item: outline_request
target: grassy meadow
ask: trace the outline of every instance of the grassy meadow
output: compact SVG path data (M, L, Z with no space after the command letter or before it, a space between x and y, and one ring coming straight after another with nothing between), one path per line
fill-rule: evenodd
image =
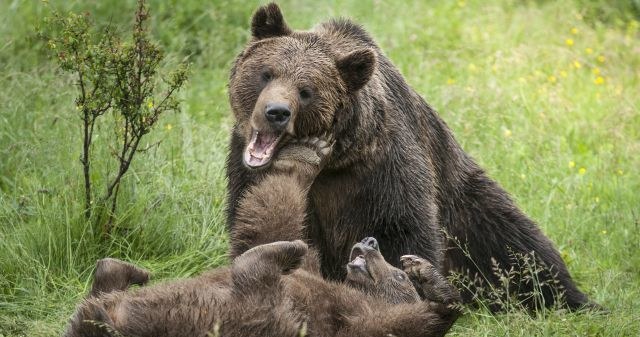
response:
M360 1L356 0L306 1L279 1L289 25L302 30L330 17L349 16L368 29L410 84L438 110L462 144L514 198L556 244L580 288L612 312L608 315L548 311L534 317L518 311L494 316L482 310L471 310L455 324L449 336L639 336L640 330L640 5L638 1L571 0L563 1ZM227 236L224 229L225 180L224 162L232 119L225 89L231 62L249 37L249 19L259 2L232 0L150 0L153 38L166 50L168 63L188 59L194 66L187 87L180 93L182 112L162 117L157 128L142 141L150 149L137 155L122 185L116 227L111 237L104 241L82 217L83 189L81 171L81 123L74 104L74 81L50 60L44 44L36 38L35 28L52 8L90 12L98 24L112 23L124 32L129 30L135 5L134 0L68 1L1 0L0 5L0 249L0 336L59 336L76 305L88 289L95 260L107 256L128 260L152 270L155 280L189 276L226 263ZM99 190L116 165L104 143L114 135L107 121L97 129L94 187Z

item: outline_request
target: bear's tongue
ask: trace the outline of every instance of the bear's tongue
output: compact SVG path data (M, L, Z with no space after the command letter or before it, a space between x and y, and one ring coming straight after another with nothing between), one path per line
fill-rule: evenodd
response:
M364 270L365 270L366 266L366 261L362 255L360 255L356 257L350 262L350 266L354 267L358 267Z
M350 253L350 261L348 264L349 267L362 270L363 271L367 271L367 267L366 266L367 264L365 259L364 258L364 252L361 248L356 245L357 246L353 247L351 252Z
M270 161L279 138L277 134L266 133L262 132L254 131L251 139L244 153L244 161L247 166L254 168L260 167L266 165Z
M358 255L350 261L347 265L350 270L358 270L368 275L370 276L368 277L374 278L373 277L368 269L366 260L362 255Z

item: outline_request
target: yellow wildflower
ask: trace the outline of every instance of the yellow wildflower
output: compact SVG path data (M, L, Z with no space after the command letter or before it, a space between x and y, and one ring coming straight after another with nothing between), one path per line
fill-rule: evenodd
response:
M577 69L581 68L582 65L581 64L578 60L576 60L573 62L573 66Z
M601 55L600 55L597 57L597 61L601 63L604 63L606 60L605 56Z
M150 100L147 102L147 107L150 109L152 109L154 106L153 102Z
M508 129L504 129L503 133L504 137L508 138L511 137L512 133L512 131Z
M620 176L622 176L624 173L624 171L620 169L618 169L616 173Z
M570 30L571 34L576 35L580 32L579 31L578 29L574 27L575 28L573 28Z
M451 78L450 77L447 81L448 86L449 85L451 85L455 84L455 80Z
M606 230L602 230L601 233L602 234L604 235L608 233L607 232Z
M594 79L594 83L597 85L600 85L604 83L605 81L605 80L602 76L598 76L598 77Z
M565 42L567 46L573 46L574 44L574 40L569 38L570 39L566 39Z
M553 84L557 82L557 78L553 75L551 75L548 77L548 81Z
M615 89L615 93L617 96L621 96L623 92L623 88L622 85L617 85Z
M576 165L574 161L569 161L568 165L570 169L571 168L574 168Z
M591 54L593 53L593 49L588 47L585 49L586 54Z
M569 75L568 74L567 72L563 70L563 71L560 72L560 76L564 78L565 78Z
M581 167L578 172L580 175L584 175L586 172L586 168L582 167Z
M592 73L595 75L600 75L600 69L597 67L596 67L592 69Z
M172 128L172 124L169 123L168 125L167 123L165 127L167 131L170 131Z

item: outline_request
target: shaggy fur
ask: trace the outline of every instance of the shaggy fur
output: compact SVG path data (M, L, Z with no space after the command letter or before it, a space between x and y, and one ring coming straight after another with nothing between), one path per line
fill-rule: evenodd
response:
M308 253L308 246L302 241L275 241L281 238L294 239L303 233L304 203L309 182L319 170L322 157L313 158L319 154L326 153L324 143L313 141L284 154L282 162L276 163L274 172L252 187L240 203L238 218L253 219L237 223L233 235L247 250L236 258L230 267L216 269L195 278L170 282L128 291L128 286L149 279L146 271L113 259L98 261L92 293L79 306L66 332L65 337L116 336L158 337L237 336L300 336L303 329L307 336L401 336L412 337L443 336L460 314L453 305L459 300L459 295L446 280L428 261L414 256L404 256L405 272L386 263L374 238L368 238L355 245L349 255L347 279L345 283L326 281L319 275L317 256ZM417 285L427 300L422 301L413 283ZM288 230L278 229L276 223L286 224ZM311 162L294 164L300 157ZM255 218L256 214L266 217L262 222Z
M231 267L217 269L195 278L165 283L133 290L111 288L109 292L91 295L80 304L66 332L65 337L121 336L154 337L194 337L203 336L245 337L300 336L300 330L306 331L306 336L394 336L403 337L444 336L460 313L452 305L458 300L458 296L441 274L436 273L427 261L416 257L407 257L407 274L385 263L380 253L372 249L366 258L371 272L382 278L355 287L359 281L355 280L344 284L325 281L317 275L301 269L289 274L301 261L307 249L307 245L300 241L288 242L277 242L252 248L236 259ZM409 277L429 293L440 293L439 287L449 288L450 297L421 301L411 283ZM108 279L118 279L118 285L131 280L125 273L112 273ZM98 263L95 281L105 283L99 278L106 276Z
M507 193L495 182L463 151L442 119L407 83L363 28L347 20L333 20L319 25L310 31L293 31L287 26L279 9L274 3L258 9L252 22L252 39L238 56L230 74L229 91L230 103L236 119L227 164L228 188L228 226L232 232L242 214L242 196L262 179L272 157L292 140L329 134L335 137L335 147L324 168L310 186L309 198L292 204L293 208L309 207L305 235L320 254L323 275L336 280L344 280L348 253L353 243L365 236L374 236L379 239L386 259L395 265L399 264L401 254L414 253L424 257L443 272L460 271L482 276L498 286L498 281L492 270L491 258L507 269L514 265L513 254L531 254L548 268L538 274L545 305L550 306L558 302L572 309L593 305L574 283L557 250L535 223L521 212ZM264 115L271 103L287 107L287 124L276 128ZM532 281L514 280L526 305L535 306L529 295L533 288ZM291 229L286 221L273 231L286 232ZM244 249L232 241L233 255L239 255ZM464 254L460 247L466 247L473 262ZM460 242L445 237L444 231Z

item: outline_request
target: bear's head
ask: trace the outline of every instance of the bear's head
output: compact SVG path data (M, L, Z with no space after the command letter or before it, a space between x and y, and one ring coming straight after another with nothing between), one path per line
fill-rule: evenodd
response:
M379 246L375 238L368 237L353 246L350 255L350 261L347 265L347 272L346 283L351 286L393 304L402 303L409 303L419 301L420 297L412 282L404 271L394 267L386 262L379 250Z
M236 134L244 140L243 162L250 170L268 166L277 151L296 138L329 136L332 132L342 106L369 81L374 71L376 60L375 52L368 48L358 48L344 55L338 55L333 50L330 42L313 32L302 32L292 31L285 22L278 6L272 3L258 9L252 20L252 38L244 50L237 58L231 71L229 85L229 98L236 120Z

